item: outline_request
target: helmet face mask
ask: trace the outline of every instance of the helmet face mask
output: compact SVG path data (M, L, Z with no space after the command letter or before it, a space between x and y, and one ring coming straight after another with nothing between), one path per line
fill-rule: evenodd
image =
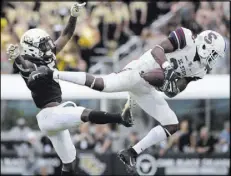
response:
M23 50L22 55L27 55L30 61L36 63L40 62L38 63L45 65L49 64L55 60L56 60L55 56L53 52L55 45L53 41L48 34L44 31L40 29L31 29L24 33L24 34L21 39L20 43Z
M52 50L56 47L55 46L52 39L49 37L44 37L46 38L41 38L39 44L38 43L38 48L43 52L45 53L50 50Z
M200 58L200 63L211 70L215 65L217 61L218 60L223 58L225 54L225 42L222 36L218 33L214 31L212 31L208 30L203 32L198 35L195 41L196 41L197 52Z
M207 46L204 44L200 46L198 46L198 50L197 50L202 64L205 66L207 66L211 69L213 68L217 61L218 60L222 58L222 55L219 55L219 51L218 53L214 48L212 48L209 46L205 47Z
M221 58L223 58L218 54L219 53L214 50L213 49L209 56L207 60L207 64L210 69L212 69L216 63L218 59L219 60Z

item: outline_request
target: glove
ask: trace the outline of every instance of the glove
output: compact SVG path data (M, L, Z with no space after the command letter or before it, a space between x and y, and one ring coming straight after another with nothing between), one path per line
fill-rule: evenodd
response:
M169 86L166 91L167 92L175 94L178 94L180 91L176 83L176 81L171 81L173 82L170 82Z
M161 89L164 91L166 91L169 86L170 86L169 84L173 81L175 81L178 77L178 76L174 69L168 61L167 61L163 63L162 67L164 71L165 81Z
M8 47L6 52L8 56L8 60L15 60L20 54L19 46L17 45L10 44Z
M86 2L82 3L81 4L79 3L75 3L71 8L71 16L76 17L79 15L81 9L84 8L85 4L86 5Z
M180 91L177 85L176 81L172 81L171 83L170 81L166 90L164 92L167 96L171 98L172 97L176 96L179 92L180 94Z
M47 78L52 80L53 78L53 70L52 70L49 68L45 66L40 66L37 70L32 72L29 77L28 82L28 84L37 80L41 80L41 79L46 77Z

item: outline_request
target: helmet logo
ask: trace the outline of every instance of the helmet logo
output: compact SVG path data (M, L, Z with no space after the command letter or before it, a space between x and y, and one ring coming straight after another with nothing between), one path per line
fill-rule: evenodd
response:
M32 44L33 40L34 39L28 36L25 36L24 39L24 41Z
M209 36L205 36L204 39L207 44L211 44L214 37L214 39L217 39L217 35L212 32L211 32L207 35Z

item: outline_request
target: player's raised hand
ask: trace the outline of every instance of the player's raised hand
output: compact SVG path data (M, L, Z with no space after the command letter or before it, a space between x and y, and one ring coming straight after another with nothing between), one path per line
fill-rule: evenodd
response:
M20 54L20 50L18 45L11 44L7 47L7 51L6 52L9 60L15 60Z
M71 8L71 16L76 17L78 16L82 8L84 8L84 7L86 4L86 2L82 3L75 3Z

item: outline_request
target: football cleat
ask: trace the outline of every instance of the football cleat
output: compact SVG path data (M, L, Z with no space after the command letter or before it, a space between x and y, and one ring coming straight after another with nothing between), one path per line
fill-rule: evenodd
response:
M119 152L118 155L119 159L124 163L127 169L127 171L133 175L139 175L136 170L136 158L138 155L134 150L133 148L128 148L130 149L126 149Z
M126 127L130 127L134 125L134 119L131 112L130 103L130 98L125 105L121 115L122 118L122 122L121 123Z

